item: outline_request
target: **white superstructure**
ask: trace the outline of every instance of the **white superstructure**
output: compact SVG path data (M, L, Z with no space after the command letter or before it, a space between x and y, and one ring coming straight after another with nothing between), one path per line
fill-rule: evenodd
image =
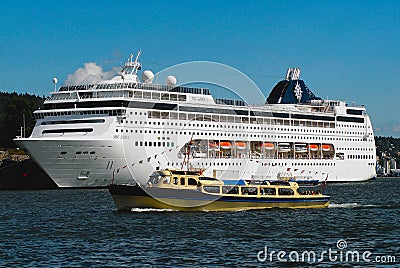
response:
M322 181L328 176L328 181L337 182L364 181L375 177L376 154L372 125L364 107L349 106L343 101L322 100L314 96L300 78L300 69L289 69L285 79L279 82L272 91L266 104L261 106L250 106L242 101L214 99L208 89L175 86L175 77L168 77L166 85L152 84L153 74L149 71L144 71L141 83L136 72L141 69L137 54L135 61L131 56L119 75L110 80L91 85L63 86L51 93L44 103L44 109L35 111L36 124L30 138L16 138L15 142L27 151L34 161L61 187L105 187L113 181L117 183L144 182L155 169L171 167L180 168L190 155L190 168L203 169L206 175L229 179L272 179L289 172L297 179L317 178Z

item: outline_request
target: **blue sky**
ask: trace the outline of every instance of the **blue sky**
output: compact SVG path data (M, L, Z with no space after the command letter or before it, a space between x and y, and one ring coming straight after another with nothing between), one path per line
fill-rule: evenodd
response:
M45 95L53 89L52 78L57 77L61 85L67 77L88 62L95 62L106 71L123 63L131 52L142 50L142 66L156 72L174 64L197 60L219 62L236 68L249 76L267 96L277 81L283 78L288 67L299 67L303 70L301 76L312 91L322 98L339 99L366 105L367 111L372 119L376 135L392 135L400 138L400 119L399 114L400 87L397 81L400 70L400 1L174 1L99 1L1 1L0 6L1 29L0 34L0 91L14 91Z

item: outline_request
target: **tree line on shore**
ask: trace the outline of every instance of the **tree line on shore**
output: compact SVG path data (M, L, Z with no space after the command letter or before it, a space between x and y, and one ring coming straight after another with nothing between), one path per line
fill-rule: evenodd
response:
M39 108L43 107L43 103L46 98L43 96L31 95L27 93L19 94L15 92L11 93L4 92L0 92L0 148L5 149L12 148L16 148L16 144L12 140L17 136L21 136L21 127L23 126L25 120L25 133L27 136L31 133L35 123L33 116L33 111Z

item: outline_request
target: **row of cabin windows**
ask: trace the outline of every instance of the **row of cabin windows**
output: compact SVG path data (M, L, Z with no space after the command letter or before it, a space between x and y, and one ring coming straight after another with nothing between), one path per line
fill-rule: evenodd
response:
M348 159L374 159L374 156L372 155L348 155Z
M44 117L51 116L59 116L80 115L101 115L116 116L120 116L125 115L126 111L127 110L121 109L117 109L113 110L80 110L68 111L48 112L42 112L34 113L34 118L37 119L44 119Z
M188 185L195 186L197 185L197 181L193 178L187 178L187 184L186 183L186 178L184 177L179 177L181 178L175 177L174 176L172 180L173 184L177 185ZM168 181L167 183L169 183Z
M146 146L153 147L174 147L174 142L159 142L143 141L135 141L135 146L143 146L148 147Z
M344 150L344 151L348 150L353 151L373 151L373 148L365 148L355 147L352 147L348 148L339 148L336 150L340 151Z
M206 114L198 114L178 112L154 111L149 111L148 116L149 118L160 119L181 120L215 122L242 123L244 123L274 125L298 126L305 127L316 127L331 128L335 128L335 123L333 122L316 121L294 120L287 119L267 118L260 117L238 116L230 116L214 114L210 115Z
M255 187L249 187L227 186L222 186L222 190L220 186L203 186L204 191L211 193L222 193L220 192L221 190L223 194L237 194L246 195L257 195L258 193L257 188ZM276 195L276 188L271 188L264 187L260 188L260 195ZM294 191L292 189L288 188L278 188L278 195L282 195L286 196L290 195L294 195Z

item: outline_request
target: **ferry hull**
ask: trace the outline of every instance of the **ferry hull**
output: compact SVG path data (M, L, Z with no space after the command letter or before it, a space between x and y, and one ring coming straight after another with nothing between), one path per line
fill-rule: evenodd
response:
M194 191L183 190L177 190L173 191L162 189L157 189L157 192L152 192L151 187L144 190L140 186L117 185L110 185L109 190L116 206L117 210L122 211L128 211L135 208L169 209L183 211L231 211L276 208L324 208L329 205L330 199L328 196L317 197L309 196L302 198L284 197L270 197L266 198L254 197L234 197L210 195Z

